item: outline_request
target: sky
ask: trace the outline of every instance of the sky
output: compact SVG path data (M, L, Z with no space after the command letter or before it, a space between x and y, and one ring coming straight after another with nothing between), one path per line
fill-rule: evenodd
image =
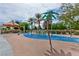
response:
M34 4L29 3L25 4L27 3L0 3L0 23L3 23L8 22L12 20L25 21L31 17L35 17L33 16L37 13L42 13L47 11L48 10L52 10L60 7L61 5L62 4L52 3L54 4L48 3L40 3L38 4L34 3L36 4L32 3Z

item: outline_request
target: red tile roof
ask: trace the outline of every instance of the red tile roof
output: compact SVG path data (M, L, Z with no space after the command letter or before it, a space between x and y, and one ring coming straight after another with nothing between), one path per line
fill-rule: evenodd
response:
M18 26L18 24L14 23L15 24L11 23L5 23L7 24L3 24L3 26L12 27Z

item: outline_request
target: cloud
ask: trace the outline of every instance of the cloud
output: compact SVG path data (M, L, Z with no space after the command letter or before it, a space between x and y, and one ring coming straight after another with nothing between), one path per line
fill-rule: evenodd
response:
M26 20L30 17L34 16L36 12L37 13L41 13L46 11L50 9L54 9L60 7L61 4L51 4L49 3L45 4L47 3L43 4L44 3L36 4L32 4L18 3L1 3L0 6L0 22L3 22L1 21L5 22L9 21L13 19L13 20L21 18L21 19Z

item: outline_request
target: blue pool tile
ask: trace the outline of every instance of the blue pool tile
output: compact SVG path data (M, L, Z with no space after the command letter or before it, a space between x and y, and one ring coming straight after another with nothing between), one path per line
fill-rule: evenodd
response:
M58 40L68 42L72 42L79 43L79 38L70 37L58 35L51 35L51 39L54 40ZM48 35L44 34L33 34L25 33L24 36L30 38L43 40L48 40Z

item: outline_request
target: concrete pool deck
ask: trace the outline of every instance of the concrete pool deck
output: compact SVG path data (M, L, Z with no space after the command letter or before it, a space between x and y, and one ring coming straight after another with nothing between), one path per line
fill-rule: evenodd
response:
M3 34L3 35L9 43L11 46L14 54L12 55L19 56L44 56L44 52L45 53L48 48L49 50L49 41L47 40L34 40L30 38L26 38L21 36L22 35L14 34ZM64 53L71 52L73 56L79 56L79 44L78 43L74 43L68 42L58 41L52 40L52 44L55 49L59 51L61 49L62 49L66 52ZM73 37L76 37L74 34ZM78 35L77 37L79 37Z
M0 56L9 56L13 55L12 49L10 45L6 39L7 38L2 37L4 36L0 34Z

